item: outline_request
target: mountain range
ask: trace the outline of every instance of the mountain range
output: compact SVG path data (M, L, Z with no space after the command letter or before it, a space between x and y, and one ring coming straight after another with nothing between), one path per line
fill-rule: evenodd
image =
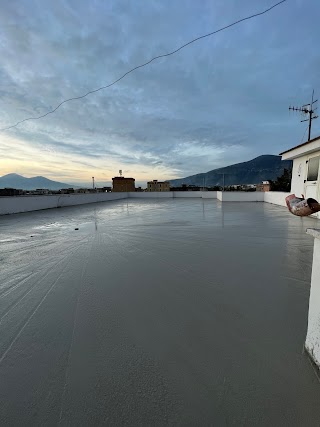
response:
M252 160L212 170L208 172L185 177L185 178L169 180L172 186L179 186L183 184L201 186L223 186L223 174L224 176L224 185L256 184L266 180L274 180L283 174L284 169L292 169L292 161L288 160L282 161L280 156L272 155L262 155ZM56 190L73 187L73 188L79 188L73 185L54 181L41 176L31 177L30 179L15 173L11 173L0 177L0 188L13 188L27 190L43 189Z
M224 177L224 185L258 184L266 180L276 180L276 178L282 175L285 169L292 170L292 161L288 160L282 161L281 156L273 155L263 155L246 162L240 163L217 169L212 170L206 173L201 173L183 178L170 180L171 186L179 186L183 184L201 186L223 186L223 175Z
M76 187L72 185L59 182L53 181L42 176L38 176L29 178L13 173L11 173L0 177L0 188L13 188L27 190L43 189L56 190L73 187L76 188Z

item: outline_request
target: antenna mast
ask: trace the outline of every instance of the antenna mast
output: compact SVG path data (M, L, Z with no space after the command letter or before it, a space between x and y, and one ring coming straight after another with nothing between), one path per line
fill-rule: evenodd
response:
M289 110L296 111L298 111L304 114L308 114L309 116L310 117L304 120L301 120L301 122L309 121L309 123L308 142L311 138L311 134L312 120L313 120L319 117L315 115L314 114L317 109L317 107L314 108L313 106L318 100L313 101L314 95L314 91L313 89L311 102L310 104L306 104L301 107L289 107Z

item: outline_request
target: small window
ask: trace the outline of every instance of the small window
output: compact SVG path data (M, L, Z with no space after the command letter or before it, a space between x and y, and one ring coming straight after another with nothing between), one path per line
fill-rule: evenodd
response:
M319 163L320 156L318 156L316 157L310 158L308 162L308 172L307 181L315 181L318 179Z

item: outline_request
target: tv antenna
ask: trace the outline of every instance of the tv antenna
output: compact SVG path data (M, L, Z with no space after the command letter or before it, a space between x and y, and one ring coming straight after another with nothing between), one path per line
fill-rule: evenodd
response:
M300 113L308 115L310 116L306 119L300 121L302 122L309 121L309 122L308 142L311 138L311 134L312 120L319 118L315 115L314 114L317 109L317 107L314 108L313 106L318 100L313 101L314 95L314 91L313 89L311 102L310 104L306 104L301 107L289 107L289 110L302 112Z

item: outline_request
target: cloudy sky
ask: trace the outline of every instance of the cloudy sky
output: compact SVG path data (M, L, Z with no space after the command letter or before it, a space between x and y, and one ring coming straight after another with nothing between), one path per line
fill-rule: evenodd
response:
M166 179L184 176L251 159L261 154L276 154L305 140L306 123L300 123L301 115L287 112L290 104L299 106L309 101L313 87L320 98L319 0L289 0L269 13L192 44L174 55L159 60L130 74L116 85L80 100L67 103L54 113L40 120L25 122L17 127L0 133L0 176L14 171L26 176L43 175L49 178L75 184L88 183L94 175L98 183L107 183L121 169L141 183L151 179ZM0 15L0 127L4 128L28 117L44 114L67 98L78 96L111 82L133 67L174 49L192 39L271 6L274 0L19 0L2 0ZM320 119L314 122L313 136L320 134Z

